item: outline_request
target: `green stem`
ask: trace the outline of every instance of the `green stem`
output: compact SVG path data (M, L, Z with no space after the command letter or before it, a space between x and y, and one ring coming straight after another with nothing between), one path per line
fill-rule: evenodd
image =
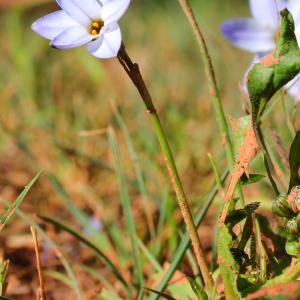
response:
M183 259L185 253L190 245L190 241L189 236L185 233L173 257L169 267L164 274L159 284L155 286L155 290L159 292L163 292L166 288L168 284L175 272L177 268ZM211 189L208 195L201 208L195 217L194 220L196 227L199 227L205 216L212 203L218 192L217 186L215 184ZM228 169L221 175L223 185L229 173ZM151 296L148 300L157 300L159 296Z
M261 130L260 125L256 124L254 124L254 128L256 132L256 134L259 140L261 150L262 150L264 158L264 162L268 177L275 193L277 197L280 193L279 190L275 181L272 175L272 162L269 154L267 148L266 144L264 140L264 137Z
M142 77L141 73L137 64L133 63L125 50L124 45L122 45L118 54L118 59L128 75L138 90L150 116L150 118L163 153L171 182L176 194L180 210L188 231L193 247L196 259L202 273L203 278L208 290L212 290L214 284L208 267L197 230L193 220L191 212L175 163L168 141L153 103L151 96Z
M226 141L226 152L228 163L231 170L234 164L233 144L231 140L229 127L225 116L218 87L212 62L206 43L204 37L196 20L195 16L191 7L188 0L178 0L192 28L194 34L199 45L200 52L204 65L205 74L207 79L209 88L213 101L214 109L216 114L218 125Z
M217 82L213 65L212 60L207 47L205 39L201 31L191 6L188 0L178 0L179 3L189 22L199 46L200 52L204 66L205 73L208 83L209 89L213 102L214 109L219 129L223 136L226 142L226 148L225 146L227 160L229 168L232 172L235 160L234 155L233 145L230 134L230 131L223 107ZM244 198L243 193L241 187L237 184L237 190L242 204L244 204Z

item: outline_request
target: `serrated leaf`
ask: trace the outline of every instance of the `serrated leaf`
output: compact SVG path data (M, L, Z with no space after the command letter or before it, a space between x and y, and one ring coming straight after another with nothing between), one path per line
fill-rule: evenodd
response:
M290 176L289 191L295 186L300 185L299 169L300 167L300 131L298 131L291 146L290 151L289 158L290 172L291 172Z
M248 76L247 83L248 90L252 107L253 122L256 124L272 96L281 88L295 77L300 71L300 53L296 37L294 32L295 28L293 18L289 11L286 9L280 12L281 19L281 23L277 48L273 53L262 59L259 63L254 65Z
M241 209L234 210L228 214L226 218L225 223L228 227L229 228L231 228L253 213L259 206L259 202L255 202L248 205Z
M241 296L237 288L237 283L238 277L239 267L234 258L231 252L232 244L233 244L232 237L226 225L224 225L219 227L218 238L218 261L221 275L224 285L225 299L241 299Z

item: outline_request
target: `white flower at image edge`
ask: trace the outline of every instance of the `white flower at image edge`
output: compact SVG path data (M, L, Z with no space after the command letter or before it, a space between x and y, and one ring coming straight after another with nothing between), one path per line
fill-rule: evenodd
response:
M88 51L93 55L99 58L109 58L117 56L122 41L120 28L118 22L126 11L130 3L130 0L57 0L58 5L61 7L61 10L51 13L39 19L31 25L34 32L51 41L50 45L55 48L60 49L67 49L76 47L86 45Z
M295 23L295 33L300 46L300 0L249 0L250 8L252 14L252 18L240 18L226 21L222 25L221 29L225 38L235 46L243 50L255 53L255 57L249 69L263 57L274 50L276 46L275 42L277 33L279 26L279 11L286 8L292 13ZM298 76L284 87L288 90L288 93L298 101L300 101L300 74ZM245 85L244 88L246 90Z

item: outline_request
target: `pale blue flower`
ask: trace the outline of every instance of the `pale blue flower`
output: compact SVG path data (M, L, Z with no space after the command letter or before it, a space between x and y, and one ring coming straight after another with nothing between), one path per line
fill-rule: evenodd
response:
M129 6L130 0L57 0L58 5L61 7L61 10L54 12L39 19L32 25L32 29L41 36L51 41L51 46L60 49L66 49L86 45L88 51L93 55L100 58L109 58L117 56L119 50L121 45L121 33L118 22Z
M255 53L254 59L249 69L264 56L268 54L274 50L276 46L275 41L279 25L279 11L287 7L292 14L295 22L295 31L298 42L300 45L300 0L249 0L249 2L252 18L242 18L230 20L227 21L222 24L221 29L226 39L235 46L243 50L250 52ZM296 78L285 87L290 95L294 97L298 101L300 101L300 74Z

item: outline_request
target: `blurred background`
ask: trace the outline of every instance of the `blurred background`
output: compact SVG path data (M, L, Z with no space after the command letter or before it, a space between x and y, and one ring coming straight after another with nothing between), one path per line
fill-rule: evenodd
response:
M139 96L116 59L101 61L89 55L84 47L60 52L49 47L48 42L31 31L30 26L33 21L57 8L54 0L0 0L0 198L5 201L14 201L27 183L41 170L45 171L22 205L23 217L15 216L1 234L1 250L3 257L10 260L8 295L15 299L34 299L38 284L32 240L28 223L37 222L47 237L55 242L70 260L85 299L113 299L100 292L106 285L103 275L111 288L118 290L110 273L88 248L84 247L73 237L42 222L35 214L47 215L63 221L94 241L105 254L114 262L130 282L133 264L120 196L120 170L115 171L116 161L115 147L119 148L120 160L125 174L139 239L148 247L155 240L157 245L151 248L161 266L165 266L172 257L180 238L179 226L182 222L171 190L158 144ZM121 21L123 40L130 55L139 65L151 92L168 135L186 191L195 212L202 206L201 197L208 192L214 180L214 175L206 153L211 153L221 174L226 166L223 141L218 131L197 45L178 3L173 0L133 0L129 10ZM224 19L249 15L247 0L193 0L192 4L207 41L216 71L226 114L230 120L245 115L245 102L240 91L240 82L253 56L230 46L221 35L219 28ZM45 273L46 289L49 299L74 299L75 295L65 275L55 250L45 238L41 238L41 256ZM292 138L287 126L283 126L284 116L282 105L277 103L266 125L281 135L283 149L287 150ZM204 245L210 256L215 223L221 202L219 198L211 208L200 231ZM269 188L266 182L245 191L249 200L267 201ZM155 273L145 261L143 270L149 287L153 282ZM289 98L287 109L294 110L294 102ZM191 265L187 262L181 265L182 270L189 270ZM149 228L155 226L155 236L152 240ZM6 210L2 204L0 211Z

